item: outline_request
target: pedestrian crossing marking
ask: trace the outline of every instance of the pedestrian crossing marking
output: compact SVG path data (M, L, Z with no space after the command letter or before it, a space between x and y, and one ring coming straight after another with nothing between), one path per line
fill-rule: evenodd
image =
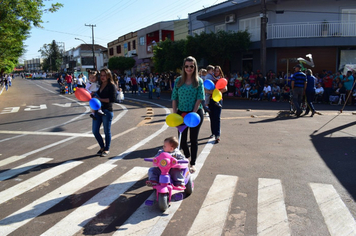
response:
M0 229L1 235L7 235L11 233L31 220L57 204L69 196L82 188L106 173L113 169L117 165L101 164L81 175L74 179L51 192L36 200L30 204L17 211L10 215L0 221Z
M157 207L150 208L143 203L124 223L113 235L117 236L120 235L148 235L152 236L161 235L174 215L178 210L182 202L182 201L176 202L172 201L169 208L163 213L159 211ZM202 151L198 156L196 164L197 170L192 176L193 179L199 176L200 170L203 166L205 161L213 146L214 139L210 139ZM156 199L153 193L147 200L154 200ZM140 227L137 227L137 222L140 222Z
M263 236L270 236L281 235L286 236L291 234L290 231L287 214L285 206L284 197L281 181L278 179L273 179L259 178L258 183L258 204L257 227L257 234Z
M331 236L356 235L356 223L350 212L332 185L327 184L309 183L323 216L328 229Z
M238 179L238 176L217 175L197 215L190 230L189 231L188 235L222 235L223 231L224 224L231 204L232 199Z
M102 211L108 207L113 201L120 197L120 195L127 191L128 189L147 174L149 168L139 167L135 167L112 183L107 187L90 199L80 207L71 213L43 234L41 235L55 236L53 235L63 236L68 235L73 235L77 232L83 227L92 219Z
M78 161L69 161L62 164L52 168L27 180L12 187L0 192L0 204L1 204L17 196L22 194L31 189L67 171L77 166L84 162Z
M27 171L43 164L52 160L54 159L52 158L47 158L41 157L37 159L36 159L25 164L21 165L16 168L5 171L1 173L0 174L0 181L4 181L5 180L13 177L19 174Z
M3 166L4 166L17 161L22 159L26 157L26 156L21 155L19 156L13 156L0 161L0 167Z

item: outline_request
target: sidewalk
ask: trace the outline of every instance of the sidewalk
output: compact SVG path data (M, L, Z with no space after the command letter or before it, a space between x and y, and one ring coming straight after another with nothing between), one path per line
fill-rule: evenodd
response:
M0 89L0 96L5 88L5 85L3 85Z

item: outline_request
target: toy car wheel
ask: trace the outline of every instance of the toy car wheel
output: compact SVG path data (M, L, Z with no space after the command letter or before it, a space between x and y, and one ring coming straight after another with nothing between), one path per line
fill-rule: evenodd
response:
M163 212L169 207L168 202L168 193L161 193L160 195L159 193L158 199L159 209Z
M194 183L191 176L190 175L188 182L185 187L187 188L184 190L187 196L191 195L194 189Z

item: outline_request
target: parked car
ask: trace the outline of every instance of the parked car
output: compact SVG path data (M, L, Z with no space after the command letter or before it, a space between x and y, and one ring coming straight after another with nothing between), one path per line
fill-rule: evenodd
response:
M32 74L30 73L25 73L25 78L32 78Z

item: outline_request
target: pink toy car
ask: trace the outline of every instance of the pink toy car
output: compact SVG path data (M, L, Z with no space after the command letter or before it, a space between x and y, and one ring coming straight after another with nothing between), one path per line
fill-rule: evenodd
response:
M153 166L159 167L161 171L161 174L159 178L159 184L152 186L156 191L156 198L159 205L159 209L163 212L169 207L169 203L171 200L172 194L172 190L184 191L187 197L192 193L194 188L194 184L188 167L188 160L178 160L174 158L169 154L164 152L155 158L146 158L143 160L153 162ZM184 178L185 186L183 187L174 186L169 172L171 168L178 168L182 169ZM175 200L182 200L184 194L180 193L175 195ZM147 200L145 205L153 205L153 201Z

